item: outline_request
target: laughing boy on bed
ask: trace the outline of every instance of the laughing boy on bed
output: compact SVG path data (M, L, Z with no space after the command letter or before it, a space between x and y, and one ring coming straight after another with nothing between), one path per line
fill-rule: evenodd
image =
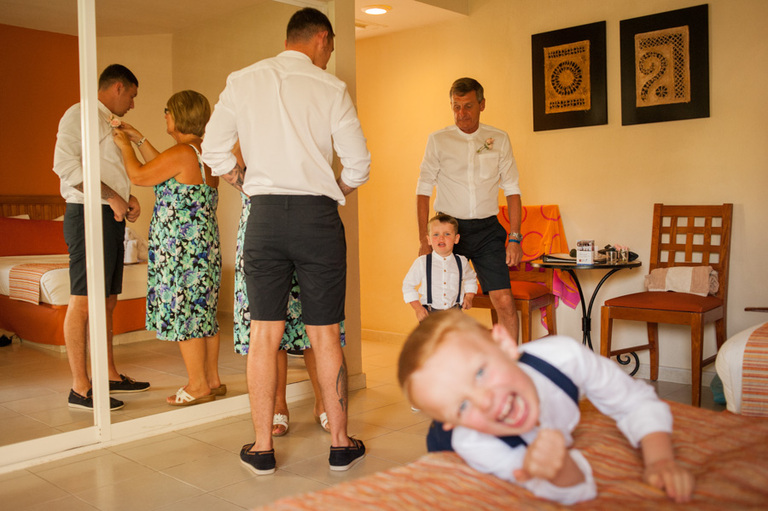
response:
M663 490L676 502L688 502L694 487L693 476L675 461L671 439L672 419L668 406L657 397L652 387L627 375L612 361L593 353L571 338L554 336L518 347L503 327L496 325L491 332L472 318L457 311L448 311L428 317L409 336L400 355L398 379L411 404L434 419L427 441L429 450L454 450L473 468L523 486L537 496L567 504L596 498L597 490L589 463L578 450L571 448L573 431L580 420L578 399L585 396L603 413L612 417L632 445L641 449L644 463L644 481Z

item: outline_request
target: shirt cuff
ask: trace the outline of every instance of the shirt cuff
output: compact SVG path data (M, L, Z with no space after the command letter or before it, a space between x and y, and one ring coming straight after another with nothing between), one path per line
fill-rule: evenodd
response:
M232 153L228 153L224 158L220 159L213 157L213 155L204 153L203 161L211 167L211 172L213 176L221 176L227 174L233 170L237 164L237 159Z

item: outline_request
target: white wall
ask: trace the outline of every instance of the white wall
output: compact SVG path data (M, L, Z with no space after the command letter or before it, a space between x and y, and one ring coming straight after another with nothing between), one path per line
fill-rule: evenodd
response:
M699 1L651 0L646 2L586 1L567 7L555 0L470 0L470 15L462 20L359 41L358 46L358 106L373 158L372 182L360 191L360 204L363 329L373 335L401 337L416 324L411 309L402 302L400 284L418 249L414 191L427 134L453 122L447 92L453 79L473 75L486 87L487 106L480 121L505 129L510 135L520 171L524 205L559 203L570 247L579 239L596 239L599 244L616 243L629 245L646 262L649 257L653 202L686 204L735 203L728 313L729 335L765 319L743 311L745 306L766 304L768 297L762 287L768 274L758 255L768 252L768 240L762 225L768 215L764 194L768 187L768 146L765 142L768 105L762 86L768 79L768 43L763 35L768 6L763 0L709 0L710 40L711 114L710 118L627 126L621 126L619 20L698 5ZM603 20L607 22L608 125L540 132L532 130L531 35ZM661 326L661 363L674 378L675 368L690 368L689 333L683 327ZM593 332L596 349L599 345L599 308L606 298L641 290L646 267L616 274L603 287L594 307ZM616 321L613 338L619 347L645 336L645 325ZM580 312L561 306L558 310L558 332L580 338ZM591 292L602 274L593 271L582 278L585 289ZM705 354L714 352L714 329L706 330ZM487 321L488 311L478 311L473 314Z

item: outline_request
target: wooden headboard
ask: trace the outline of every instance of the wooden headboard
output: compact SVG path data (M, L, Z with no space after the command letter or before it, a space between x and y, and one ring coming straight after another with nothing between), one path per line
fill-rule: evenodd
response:
M28 214L30 219L39 220L52 220L63 215L66 209L66 201L59 195L23 196L0 195L0 216L5 217Z

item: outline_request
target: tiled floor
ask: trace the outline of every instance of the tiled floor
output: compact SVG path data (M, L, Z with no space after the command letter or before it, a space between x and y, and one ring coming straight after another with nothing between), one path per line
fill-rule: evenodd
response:
M19 510L185 510L212 509L224 511L250 509L285 496L321 489L341 482L400 465L416 459L425 453L424 439L428 426L427 418L410 410L396 383L395 368L399 347L393 344L363 341L363 364L369 387L350 394L350 433L365 441L369 454L363 461L348 472L331 472L327 466L329 437L313 420L311 400L292 403L290 433L284 437L275 439L278 470L273 476L257 477L240 465L237 455L241 446L252 439L250 416L245 415L92 452L0 476L0 508ZM687 403L690 399L690 385L660 382L654 384L662 398ZM703 391L703 407L716 410L725 408L713 403L711 391L707 387ZM3 427L3 435L9 432L9 427Z

